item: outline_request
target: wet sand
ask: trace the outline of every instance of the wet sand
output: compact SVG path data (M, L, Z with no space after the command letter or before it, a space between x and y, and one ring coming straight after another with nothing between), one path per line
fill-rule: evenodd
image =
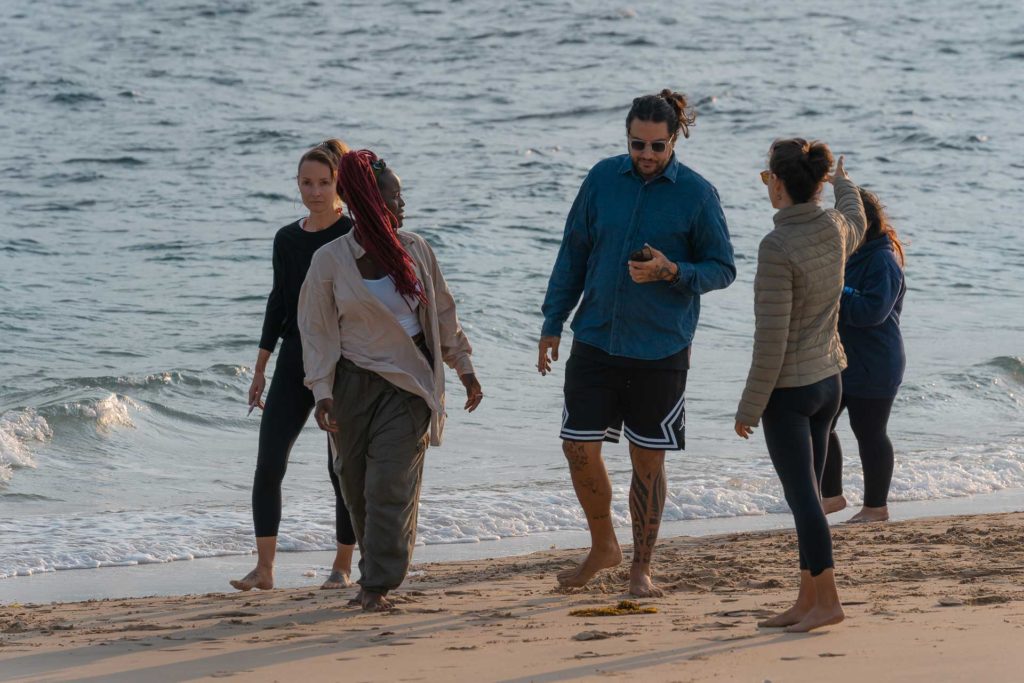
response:
M584 590L564 591L554 587L554 573L571 565L581 551L556 550L505 559L426 564L394 595L399 609L387 614L366 614L345 604L356 589L334 592L296 588L261 592L0 606L0 678L7 680L157 681L233 677L243 680L437 681L442 680L558 681L607 679L658 681L867 681L1014 681L1024 669L1024 512L924 519L876 525L834 527L837 574L848 617L845 623L801 636L755 626L758 619L789 606L796 590L796 549L793 531L733 533L701 538L681 537L663 541L656 556L655 579L667 592L663 598L636 601L657 612L609 616L573 616L573 610L613 606L626 597L628 565L604 572Z

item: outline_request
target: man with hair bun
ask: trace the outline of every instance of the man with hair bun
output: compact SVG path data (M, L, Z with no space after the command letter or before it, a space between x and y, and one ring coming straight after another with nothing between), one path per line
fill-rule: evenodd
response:
M586 516L593 546L581 564L558 574L558 582L565 587L583 587L598 571L620 565L622 557L611 520L611 484L600 453L603 440L616 443L623 432L628 440L633 472L629 499L634 544L629 591L637 597L659 597L663 592L653 584L650 566L666 498L665 451L684 449L685 413L684 394L692 342L699 315L701 294L727 287L736 278L733 250L717 191L712 184L677 159L674 148L680 134L687 138L695 117L682 94L667 90L636 98L626 118L627 153L602 160L589 171L570 210L542 309L544 315L537 368L545 376L557 360L563 324L575 307L574 339L566 369L561 436L575 491Z

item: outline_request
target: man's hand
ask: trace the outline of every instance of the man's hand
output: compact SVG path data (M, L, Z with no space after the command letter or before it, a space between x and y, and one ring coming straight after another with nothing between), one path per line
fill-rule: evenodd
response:
M541 375L544 376L551 371L551 367L550 362L558 360L558 352L560 341L560 337L556 336L541 336L539 343L539 354L537 368ZM548 356L549 349L551 353L550 358Z
M738 436L745 439L749 439L749 437L753 432L753 428L737 420L734 429Z
M467 394L467 400L465 404L465 411L472 412L478 407L482 400L483 394L481 386L474 373L470 373L465 375L460 375L460 379L465 387Z
M652 259L648 261L629 261L628 266L630 275L634 282L640 284L661 281L671 281L678 273L678 265L672 262L661 252L653 247L645 244L652 254Z
M339 427L333 416L333 398L324 398L317 402L315 410L315 419L319 428L330 433L338 433Z

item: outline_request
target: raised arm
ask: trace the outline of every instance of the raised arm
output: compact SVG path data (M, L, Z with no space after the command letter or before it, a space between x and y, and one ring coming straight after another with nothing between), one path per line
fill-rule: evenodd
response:
M793 296L792 269L787 256L780 246L773 240L767 238L761 241L754 286L755 298L755 330L752 360L746 384L736 415L737 432L740 424L751 428L757 425L775 387L786 354L792 310Z
M867 221L861 196L858 187L853 183L845 169L845 158L840 156L835 172L829 180L834 185L835 199L835 207L842 219L839 223L840 227L844 232L844 241L845 249L844 260L848 258L861 244L867 229Z

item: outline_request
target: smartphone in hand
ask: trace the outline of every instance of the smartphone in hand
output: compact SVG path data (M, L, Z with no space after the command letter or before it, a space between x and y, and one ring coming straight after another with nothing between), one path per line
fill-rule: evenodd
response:
M645 246L631 254L629 258L630 261L641 262L651 261L654 258L649 246L645 245Z

